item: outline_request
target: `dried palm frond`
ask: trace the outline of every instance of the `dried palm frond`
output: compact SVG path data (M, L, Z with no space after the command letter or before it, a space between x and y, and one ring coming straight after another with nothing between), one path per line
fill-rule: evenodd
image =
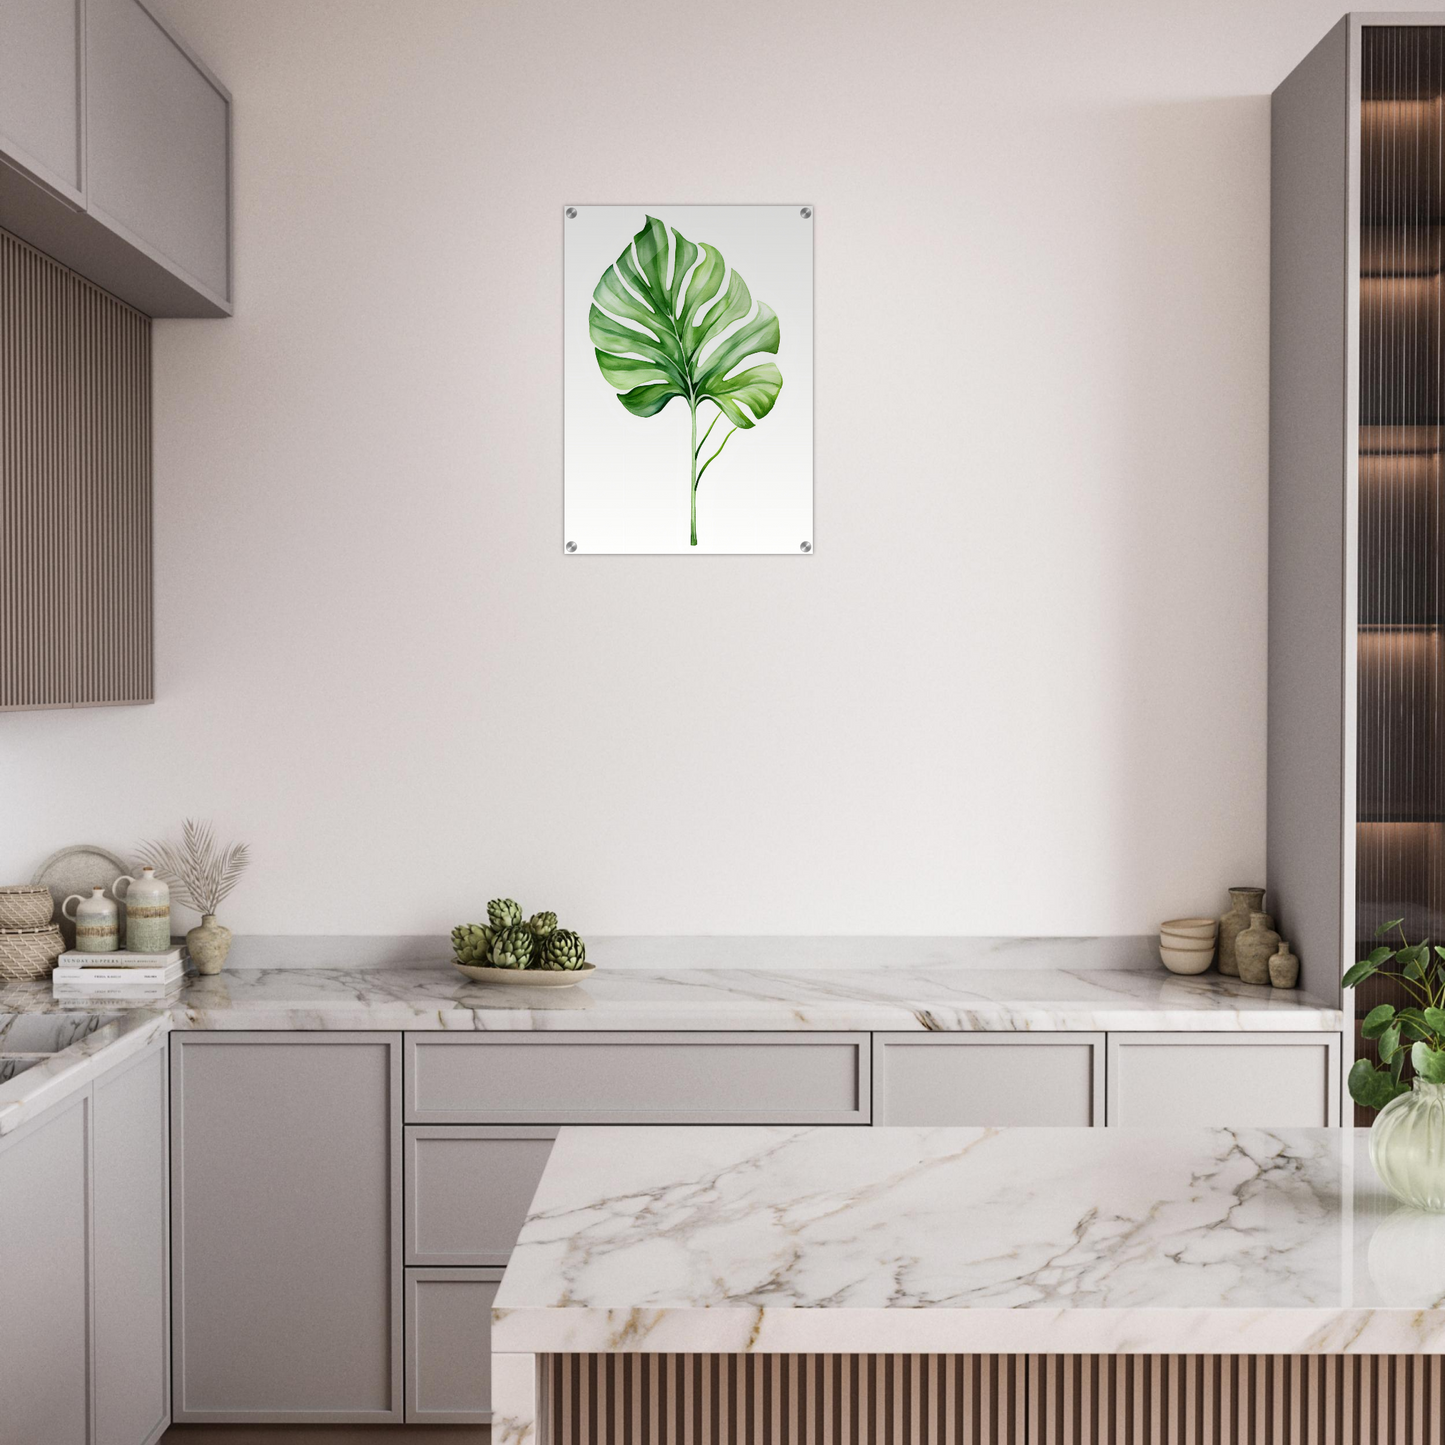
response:
M250 861L248 846L240 842L222 850L216 847L211 824L188 819L184 821L181 845L168 842L143 842L136 851L141 864L153 868L157 876L169 884L173 901L203 914L214 914L233 889Z

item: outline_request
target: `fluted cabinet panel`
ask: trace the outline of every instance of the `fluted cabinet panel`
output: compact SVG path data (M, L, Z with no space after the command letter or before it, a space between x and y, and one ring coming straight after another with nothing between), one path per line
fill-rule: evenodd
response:
M14 237L0 231L0 709L142 703L153 699L151 362L150 320Z
M543 1445L1443 1445L1442 1356L1125 1355L1107 1356L848 1355L634 1355L555 1355L542 1359Z

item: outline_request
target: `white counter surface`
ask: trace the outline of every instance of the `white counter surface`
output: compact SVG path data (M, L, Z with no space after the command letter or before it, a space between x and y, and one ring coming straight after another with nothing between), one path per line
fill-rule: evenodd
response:
M1384 1195L1367 1161L1365 1131L832 1128L563 1129L494 1305L493 1349L499 1356L578 1351L780 1352L1345 1353L1445 1352L1445 1218L1403 1211Z
M1186 979L1158 971L983 970L952 967L857 970L599 970L574 987L560 989L475 984L447 965L434 968L228 970L206 979L192 974L166 1010L179 1027L211 1029L584 1030L1036 1030L1332 1031L1342 1029L1342 1011L1296 991L1246 985L1214 973ZM53 1000L48 982L0 987L0 1014L74 1010Z

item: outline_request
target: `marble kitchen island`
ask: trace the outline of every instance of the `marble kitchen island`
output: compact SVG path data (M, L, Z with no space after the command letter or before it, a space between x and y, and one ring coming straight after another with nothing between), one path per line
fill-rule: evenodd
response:
M1445 1351L1445 1219L1401 1210L1383 1193L1368 1164L1365 1130L1194 1130L693 1128L563 1130L547 1166L493 1308L494 1440L627 1439L618 1411L647 1412L649 1383L672 1374L640 1358L708 1357L705 1369L676 1371L673 1405L688 1391L689 1439L723 1439L749 1407L789 1416L772 1439L830 1439L847 1409L948 1411L966 1384L947 1362L993 1360L994 1439L1010 1437L1001 1390L1049 1409L1049 1362L1059 1357L1110 1356L1111 1410L1133 1411L1111 1361L1135 1355L1172 1361L1180 1407L1192 1387L1224 1409L1205 1376L1223 1356L1285 1361L1265 1415L1296 1392L1296 1411L1281 1416L1277 1438L1315 1439L1304 1416L1345 1387L1329 1373L1330 1356L1420 1357L1399 1366L1399 1390L1424 1400ZM899 1360L895 1388L860 1406L841 1357ZM759 1356L793 1360L765 1407L753 1369ZM1226 1370L1232 1406L1254 1418L1253 1377ZM622 1355L630 1363L598 1373L585 1357ZM1222 1414L1198 1439L1230 1439ZM1167 1368L1150 1406L1169 1393ZM998 1375L1000 1356L1022 1362ZM1062 1425L1055 1439L1086 1438ZM1026 1359L1040 1378L1023 1383Z

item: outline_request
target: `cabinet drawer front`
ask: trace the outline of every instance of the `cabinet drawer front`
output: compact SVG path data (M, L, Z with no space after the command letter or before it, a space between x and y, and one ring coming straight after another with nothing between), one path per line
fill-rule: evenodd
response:
M491 1307L501 1280L500 1270L416 1268L405 1270L406 1361L405 1376L405 1416L407 1424L491 1423Z
M1338 1124L1339 1034L1242 1034L1233 1036L1155 1033L1112 1033L1108 1039L1108 1124L1129 1127L1312 1127Z
M539 1126L487 1127L409 1125L405 1132L405 1260L408 1265L505 1266L556 1138L556 1129Z
M1104 1122L1104 1035L1100 1033L997 1035L875 1034L876 1122L882 1125L963 1126L1088 1126Z
M565 1036L408 1034L405 1043L405 1098L408 1123L865 1123L869 1122L870 1042L868 1034L640 1033L590 1033Z

